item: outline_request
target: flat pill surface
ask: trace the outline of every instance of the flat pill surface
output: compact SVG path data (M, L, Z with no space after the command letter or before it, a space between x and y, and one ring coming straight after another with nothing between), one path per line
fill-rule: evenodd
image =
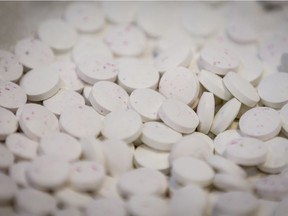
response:
M5 170L11 166L13 165L15 158L13 154L8 148L1 144L0 147L0 157L1 155L0 162L0 168L1 170Z
M0 78L7 81L16 81L22 76L23 72L23 67L19 61L16 56L9 52L4 50L0 50Z
M18 121L14 114L10 111L4 108L0 107L0 140L5 140L6 137L10 134L16 132L16 131L18 127Z
M203 133L206 134L209 132L213 122L215 109L215 101L214 96L212 93L208 92L204 92L201 97L198 104L197 109L197 113L199 120L199 124L197 128L198 131Z

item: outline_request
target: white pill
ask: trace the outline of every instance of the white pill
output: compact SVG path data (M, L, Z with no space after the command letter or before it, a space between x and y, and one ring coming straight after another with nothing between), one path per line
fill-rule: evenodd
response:
M269 216L273 215L274 211L275 211L278 204L278 202L271 201L262 199L259 199L259 205L260 203L256 216ZM279 216L283 216L283 214L281 215L276 215Z
M92 86L88 85L84 87L82 94L84 98L85 102L86 105L91 106L92 106L89 100L89 96L91 92L92 88Z
M79 210L75 208L68 208L66 209L56 210L53 216L81 216L81 214L80 210Z
M113 198L102 198L95 200L87 205L86 209L85 210L85 216L92 216L96 215L99 216L108 216L106 215L113 216L125 216L128 214L127 213L124 202L121 200Z
M71 135L79 138L82 137L89 136L93 136L97 137L99 134L101 130L102 123L98 113L91 107L83 105L79 105L77 106L69 107L67 108L61 113L59 121L61 128L66 132Z
M105 176L105 178L102 184L101 185L100 189L94 194L94 197L95 199L100 198L113 198L122 199L117 189L117 186L118 178L114 178L109 176Z
M212 212L216 214L214 215L235 215L244 216L253 215L255 214L257 210L259 205L259 201L251 194L247 192L233 191L234 192L229 192L221 194L220 194L216 200L215 206Z
M231 94L241 102L247 106L252 107L253 107L259 102L260 98L258 94L256 89L244 78L242 77L238 74L234 72L228 72L223 79L224 84Z
M0 173L0 204L6 203L12 200L14 197L17 191L17 185L15 181L10 177L5 175L5 174Z
M147 39L145 35L141 30L141 29L134 25L128 24L119 24L111 27L108 31L106 35L104 40L107 45L115 55L122 56L138 56L143 53L146 47L147 43Z
M169 158L171 162L179 158L188 156L191 157L197 158L203 160L213 155L214 148L213 144L213 140L206 135L198 132L195 132L192 134L184 137L175 143L172 147L170 154L170 158Z
M9 167L13 165L15 159L13 153L7 148L2 144L0 144L0 170L5 170L9 168Z
M85 54L83 54L79 59L77 63L77 69L76 71L79 77L84 81L92 85L100 81L109 81L113 82L117 79L117 75L119 71L118 64L113 59L102 56L96 55L92 55L89 53Z
M281 119L279 113L275 110L271 108L267 107L258 107L251 109L242 115L239 122L239 126L242 133L248 136L249 136L264 140L268 140L274 137L280 132L282 125Z
M130 197L134 195L153 195L160 196L166 193L167 189L167 184L166 179L164 175L158 171L148 168L137 168L139 169L132 170L125 173L121 176L120 176L117 187L119 192L121 196L126 197Z
M27 137L33 140L37 140L37 141L42 137L50 132L59 131L59 125L58 120L54 114L44 107L37 104L25 104L21 109L21 111L19 119L19 124L21 128L21 129Z
M216 114L213 121L211 128L211 132L216 135L222 132L228 128L232 123L237 116L239 112L241 105L241 104L236 98L232 98L232 99L225 103L219 110Z
M18 186L23 187L29 187L29 184L27 180L26 173L27 170L31 163L26 161L20 161L22 162L14 163L9 169L9 176L16 182Z
M14 82L19 80L23 73L23 67L17 58L13 54L9 52L4 50L0 50L0 79L8 81L14 81Z
M222 45L209 45L211 46L206 46L202 49L200 53L199 64L202 68L220 75L224 75L229 71L237 71L240 61L239 57L236 52L229 47L226 47Z
M284 105L280 111L280 115L282 122L282 130L284 134L288 135L288 103L285 105Z
M60 89L56 94L49 98L43 101L43 103L44 107L45 107L52 112L57 115L59 115L68 107L76 106L81 105L85 105L85 101L83 97L78 93L72 90L62 89Z
M37 215L42 216L51 215L56 209L56 201L54 197L47 193L42 192L31 188L31 189L26 188L17 192L16 196L15 205L18 213L26 213L29 215Z
M168 173L169 171L170 166L168 158L169 157L169 153L153 149L144 145L141 145L137 147L134 153L134 161L136 166L139 167L144 167L154 169L160 171L164 173Z
M5 140L8 135L13 133L16 132L16 131L18 127L18 121L15 115L10 111L4 108L0 107L0 140Z
M74 191L73 189L69 188L65 188L58 190L54 195L57 201L58 205L60 205L66 209L72 207L78 209L84 209L89 203L93 201L93 198L87 194L85 193Z
M133 155L130 149L126 143L120 140L111 140L107 139L102 142L102 147L105 159L105 162L108 174L113 177L117 177L121 175L127 171L132 169L133 167Z
M248 181L243 178L242 178L239 176L227 174L216 174L213 180L213 185L217 188L224 191L248 191L248 192L252 191L252 186Z
M73 27L71 25L60 19L48 19L44 21L43 21L38 28L37 32L40 39L52 48L56 50L67 50L73 47L77 41L78 37L77 33Z
M17 42L15 46L15 54L21 63L27 68L32 69L40 67L51 64L55 59L53 51L50 48L46 43L34 38L26 38Z
M268 151L267 147L264 143L263 141L253 138L245 137L244 137L232 140L231 144L227 146L225 151L224 154L225 157L240 165L248 166L252 166L259 165L265 162L266 160L267 155Z
M178 132L187 134L190 133L194 132L199 123L199 121L198 117L194 111L194 110L184 103L178 100L172 99L167 99L167 100L163 102L160 108L158 113L160 117L161 120L167 125Z
M105 119L103 120L102 135L107 138L111 139L115 139L122 140L128 143L130 143L134 141L140 136L142 128L142 123L141 118L139 114L132 110L118 110L112 112L105 116Z
M204 92L201 97L197 106L197 113L199 120L199 124L196 130L202 133L207 134L209 132L213 122L215 109L215 101L213 93L208 92Z
M19 133L12 133L14 134L10 134L6 139L5 143L7 147L14 155L16 157L19 159L24 159L29 160L34 159L37 155L38 143L28 138L23 134Z
M127 203L127 209L128 213L132 216L164 216L168 215L169 209L166 201L156 196L148 196L140 195L138 196L132 196Z
M72 188L79 191L94 191L98 189L103 181L105 176L105 171L104 167L100 164L96 162L92 161L79 161L72 164L71 172L69 178L69 183Z
M61 158L52 156L40 156L31 162L31 164L28 168L26 172L26 175L29 182L34 187L41 189L56 189L60 187L67 182L70 170L70 165L68 162Z
M205 70L201 70L198 76L200 82L208 91L212 93L219 98L220 98L226 101L230 100L232 97L231 93L229 91L225 86L221 77L211 72Z
M288 74L286 73L274 73L264 78L263 78L260 82L257 88L262 103L267 106L278 109L283 107L288 101ZM277 85L274 84L277 83Z
M16 111L19 107L25 104L27 100L27 96L25 92L21 87L14 83L9 81L1 81L0 79L0 106L10 110L12 111Z
M57 93L61 86L61 80L59 74L59 73L56 69L51 66L42 66L37 68L30 71L23 76L20 82L20 86L23 88L27 95L29 100L32 101L41 101L46 99L52 96Z
M156 91L151 89L135 89L131 94L129 98L128 106L135 111L141 116L143 122L153 121L158 120L160 119L158 113L160 107L164 101L165 97Z
M75 28L81 32L87 32L89 33L97 31L101 29L104 24L105 19L104 16L103 11L99 9L96 5L90 3L84 2L74 2L76 3L71 3L66 9L64 13L64 17L66 21L73 25Z
M198 216L202 216L204 213L206 209L208 202L208 197L204 190L201 188L197 186L193 185L189 185L178 190L174 193L171 199L170 208L170 210L172 215L183 216L193 215Z
M182 134L175 131L169 127L162 123L158 122L147 122L143 125L142 134L140 138L142 142L148 146L157 150L168 151L171 149L173 144L177 142L182 138Z
M120 86L112 82L106 81L101 81L96 83L95 83L91 91L89 96L89 100L91 104L96 111L102 115L106 115L112 111L121 110L125 110L128 108L128 104L129 96L125 90Z
M190 48L186 46L182 45L183 46L176 46L176 45L168 48L159 53L154 60L154 64L158 71L162 74L171 69L173 69L180 66L187 67L190 63L192 59L192 53Z
M81 137L79 141L82 147L83 155L83 159L88 160L92 160L97 162L103 165L105 164L105 159L101 141L93 136L89 137Z
M82 152L82 148L79 142L73 137L67 134L58 132L53 132L55 133L50 133L42 137L40 141L39 149L39 153L44 155L53 156L59 157L70 162L76 160L80 158Z
M208 157L206 161L215 171L220 173L232 175L237 177L238 176L242 177L243 178L247 177L247 175L244 169L243 169L232 161L225 158L217 155L213 155L213 156Z

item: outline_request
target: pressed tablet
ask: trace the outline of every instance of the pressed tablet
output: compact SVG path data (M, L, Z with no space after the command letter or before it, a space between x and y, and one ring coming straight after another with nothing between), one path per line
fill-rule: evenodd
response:
M22 76L23 72L23 67L17 58L17 57L8 51L2 50L0 50L0 77L2 80L11 81L18 81L21 76Z
M51 132L58 131L59 131L59 125L58 120L54 114L44 107L40 105L36 104L27 104L22 107L22 110L19 117L19 124L22 130L26 136L33 140L38 140L45 135Z
M15 54L21 63L27 68L31 69L44 66L44 65L48 65L52 63L53 62L55 58L53 52L50 48L46 43L34 38L26 38L17 42L15 46Z
M117 189L117 186L118 178L114 178L109 176L105 176L104 180L101 185L101 186L98 191L97 190L95 194L94 192L94 197L95 199L100 198L114 198L121 199L121 197Z
M99 9L96 5L92 3L82 2L74 2L76 3L71 3L66 9L64 13L64 17L66 21L73 25L75 28L81 32L94 32L100 30L104 24L105 19L102 10Z
M91 136L98 136L101 130L102 124L101 120L98 113L91 107L84 105L79 105L77 106L69 107L64 110L61 114L59 119L60 127L66 132L73 136L80 138L80 137Z
M102 145L102 141L101 141L93 136L89 136L91 137L81 137L79 141L81 145L83 153L83 159L88 160L92 160L97 162L103 165L105 165L105 159L103 150Z
M120 110L114 111L105 116L105 119L103 120L102 135L107 138L112 139L117 139L122 140L128 143L135 141L140 135L141 134L142 126L141 116L134 111L129 109L130 110Z
M90 85L86 85L88 86L85 86L83 90L82 95L84 97L85 103L86 105L91 106L91 104L89 100L89 96L92 89L92 86Z
M16 132L16 131L18 127L18 121L15 115L10 111L4 108L0 107L0 140L5 140L5 139L8 135L13 133Z
M85 209L85 215L88 216L95 216L93 215L102 216L108 216L106 215L113 216L125 216L128 214L127 213L124 202L122 200L113 198L101 198L99 199L92 201L94 202L89 203Z
M78 37L77 33L73 27L69 24L67 22L60 20L62 19L58 19L52 18L54 19L48 19L42 22L38 28L37 32L40 39L47 44L47 45L56 50L65 50L69 49L73 47L77 41Z
M257 88L262 103L267 106L278 109L283 107L288 101L288 74L286 73L274 73L264 78L260 81L260 82Z
M160 108L158 113L159 115L161 120L170 127L178 132L183 133L190 133L194 132L199 123L199 121L198 117L194 111L194 110L184 103L178 100L172 99L167 99L167 100L163 102Z
M11 201L14 197L17 191L17 185L15 181L10 177L5 175L5 174L0 173L0 204L2 204Z
M23 88L27 95L29 100L32 101L41 101L46 99L52 96L57 93L57 92L60 88L61 84L61 80L59 74L59 73L56 69L49 65L50 66L42 66L35 69L31 70L23 76L20 82L20 86Z
M0 170L4 170L8 169L11 165L13 165L15 158L12 152L2 144L0 144Z
M236 118L241 106L241 104L236 98L232 98L232 99L225 103L219 110L216 114L213 121L211 128L211 132L216 135L222 132L228 128L234 120Z
M213 122L215 109L215 101L214 96L212 93L208 92L204 92L201 97L198 104L197 109L197 113L199 120L199 124L197 128L197 131L207 134L209 132Z
M114 54L121 56L137 56L144 52L143 51L146 47L147 39L144 33L137 26L130 24L119 24L111 27L106 34L105 37L104 41Z
M199 93L199 82L197 76L188 69L183 67L178 67L176 68L168 71L161 77L159 85L159 92L165 96L167 98L177 99L185 103L190 105L195 102L196 99Z
M234 72L228 72L223 79L224 84L231 94L241 102L247 106L252 107L253 107L259 102L260 98L258 94L256 89L244 78L242 77L238 74Z
M91 104L96 111L102 115L106 115L112 111L121 110L126 110L128 107L129 94L120 86L112 82L105 81L101 81L96 83L95 84L92 89L89 96L89 100Z
M282 122L282 131L286 134L288 134L288 103L285 105L284 105L280 111L280 115Z
M76 106L81 105L85 105L85 102L83 97L78 93L72 90L62 89L60 89L56 94L49 98L43 101L43 103L44 107L45 107L52 112L57 115L59 115L68 107Z
M154 121L159 119L158 111L165 99L165 97L157 92L157 91L150 89L135 89L131 94L129 98L128 106L132 109L136 111L141 117L143 122Z
M23 187L28 187L29 185L26 175L26 172L31 163L26 161L22 161L20 162L14 163L9 169L9 176L16 182L18 186Z
M239 176L227 174L216 174L213 180L213 185L217 188L224 191L248 191L248 192L252 191L252 186L248 181L243 178L242 178Z
M282 124L281 119L279 113L275 110L271 108L267 107L258 107L251 109L242 115L239 122L239 126L242 133L246 135L264 140L268 140L272 138L278 134L280 132Z
M172 145L179 141L182 137L181 133L175 131L169 127L162 123L158 122L147 122L143 125L142 134L140 138L142 142L148 146L157 150L169 151L172 147Z

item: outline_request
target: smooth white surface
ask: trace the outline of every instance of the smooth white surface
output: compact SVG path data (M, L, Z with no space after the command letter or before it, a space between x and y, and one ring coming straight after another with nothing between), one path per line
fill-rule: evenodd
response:
M1 154L0 161L0 169L3 170L3 169L5 170L9 168L9 167L13 165L15 158L13 154L8 148L1 144L0 147L0 156Z
M0 107L0 140L5 140L8 135L13 133L16 132L16 131L18 127L18 121L15 115L10 111L4 108Z
M87 205L86 209L85 210L85 215L88 216L92 216L96 215L103 216L109 215L110 216L123 216L127 215L127 214L124 203L123 201L118 199L112 198L101 198L96 200L95 200Z
M10 52L5 50L0 49L0 79L8 81L15 81L19 80L23 73L23 67L17 57Z
M14 197L17 191L17 187L16 183L12 178L1 173L0 174L0 202L1 204L5 203L4 204L12 200Z

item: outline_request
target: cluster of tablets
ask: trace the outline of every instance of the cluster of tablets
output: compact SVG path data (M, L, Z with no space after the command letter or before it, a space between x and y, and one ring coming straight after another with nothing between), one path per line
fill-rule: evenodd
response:
M288 92L288 53L287 11L283 8L270 12L265 11L258 2L203 2L117 2L79 3L75 2L68 5L61 18L48 19L40 24L36 35L19 40L11 52L0 49L0 216L7 216L211 216L286 216L288 211Z

